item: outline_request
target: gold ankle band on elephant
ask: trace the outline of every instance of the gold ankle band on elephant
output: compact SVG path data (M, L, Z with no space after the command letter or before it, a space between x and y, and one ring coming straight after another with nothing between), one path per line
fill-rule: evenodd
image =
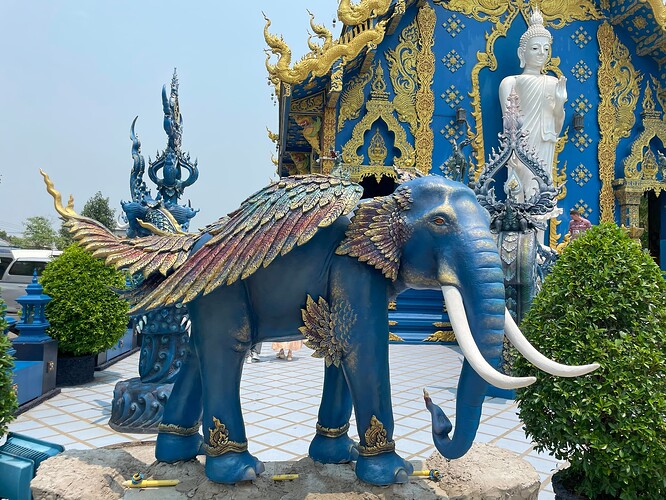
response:
M237 442L229 440L229 433L225 425L217 418L213 416L214 428L209 428L209 443L204 443L203 448L206 454L207 455L212 457L219 456L225 453L232 452L237 452L239 453L247 451L248 445L247 441L241 442Z
M329 428L321 426L318 422L316 425L316 434L319 435L330 438L336 438L346 434L350 426L349 422L341 427L335 428Z
M183 427L176 424L166 424L160 423L158 426L158 432L161 433L172 434L186 437L197 434L202 423L198 423L191 427Z
M374 414L371 418L370 424L364 435L366 445L358 445L359 455L362 456L372 456L395 451L395 442L387 439L387 432L381 421L380 422Z

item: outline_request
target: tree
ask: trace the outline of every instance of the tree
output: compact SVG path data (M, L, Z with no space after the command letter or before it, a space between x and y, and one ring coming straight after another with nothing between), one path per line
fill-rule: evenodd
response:
M12 242L24 248L33 249L51 249L54 245L59 246L59 236L53 228L49 219L42 216L34 216L26 219L23 224L24 228L23 238L14 238Z
M94 196L87 201L80 215L96 220L112 231L116 229L115 210L110 207L109 198L105 198L99 190Z

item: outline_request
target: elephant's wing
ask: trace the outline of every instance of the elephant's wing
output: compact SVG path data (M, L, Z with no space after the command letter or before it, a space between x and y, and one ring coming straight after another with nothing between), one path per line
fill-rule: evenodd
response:
M192 247L201 235L194 233L166 233L136 239L120 238L98 221L77 214L73 208L72 198L66 207L62 205L61 196L46 174L42 172L49 193L53 196L55 208L62 217L65 225L74 239L94 256L105 259L106 264L111 265L118 269L128 269L131 274L141 272L146 279L153 274L160 274L164 276L169 272L181 266L188 256Z
M215 225L208 228L208 232L212 237L199 249L173 274L136 304L135 310L147 310L166 305L189 302L201 294L207 294L223 284L230 284L240 279L245 279L261 267L266 267L279 255L284 255L297 245L302 245L311 239L318 229L329 225L339 217L352 211L362 196L362 186L334 177L319 175L285 177L253 195L241 204L240 208Z

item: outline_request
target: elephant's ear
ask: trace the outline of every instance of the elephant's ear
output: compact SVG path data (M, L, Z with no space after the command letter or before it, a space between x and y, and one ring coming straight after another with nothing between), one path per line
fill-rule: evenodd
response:
M410 231L403 216L403 212L409 209L412 203L411 190L407 187L400 186L392 195L375 198L362 202L357 208L346 232L345 239L341 242L336 251L338 255L349 255L369 264L380 270L388 278L393 280L397 278L402 251L402 247L409 237Z

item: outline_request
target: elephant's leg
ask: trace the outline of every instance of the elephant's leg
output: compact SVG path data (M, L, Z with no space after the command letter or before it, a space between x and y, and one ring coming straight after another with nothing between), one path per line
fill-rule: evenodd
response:
M342 367L351 392L360 440L358 457L355 470L359 479L372 484L383 485L408 482L413 466L396 454L393 438L394 423L391 399L388 358L388 295L385 278L379 272L353 259L339 259L333 269L331 291L333 333L342 347Z
M325 369L323 392L316 429L316 434L309 448L309 455L313 460L323 463L346 463L357 459L358 453L356 443L348 437L349 422L352 406L351 394L342 369L332 364Z
M200 362L203 387L203 411L204 449L206 456L205 473L210 480L226 484L255 479L264 469L263 464L248 452L248 447L240 403L240 382L246 354L251 344L251 325L247 298L244 285L237 283L228 287L223 287L188 304L193 327L197 332L195 343Z
M198 431L201 425L202 407L202 388L199 361L193 346L190 346L190 350L181 368L164 411L164 415L160 425L156 445L155 455L157 460L170 463L192 459L198 454L203 440Z

